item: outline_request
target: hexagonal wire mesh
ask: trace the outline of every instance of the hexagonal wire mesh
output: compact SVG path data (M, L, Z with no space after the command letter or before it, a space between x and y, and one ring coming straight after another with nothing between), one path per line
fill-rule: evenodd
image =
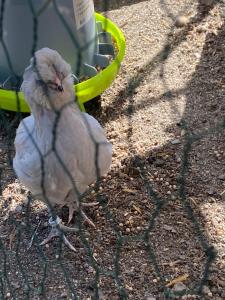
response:
M61 239L56 243L45 248L40 245L40 237L45 230L44 220L46 216L45 208L33 206L33 196L29 193L25 196L26 191L17 184L17 192L21 193L26 202L16 207L14 213L8 211L9 202L16 202L9 193L7 200L3 196L8 176L14 181L14 175L10 175L14 151L13 144L17 124L24 116L20 113L18 92L14 91L18 102L18 111L15 115L1 110L1 124L2 138L0 142L2 154L5 160L0 169L1 196L2 206L0 247L0 266L1 298L20 299L118 299L144 299L143 295L133 297L129 296L130 287L124 283L124 274L121 270L121 258L123 249L131 243L136 243L145 253L147 262L155 276L162 299L174 298L176 294L171 290L160 266L157 253L151 238L161 213L171 203L176 201L168 194L163 196L158 193L149 177L148 171L141 155L133 154L131 169L143 183L146 196L134 190L122 189L118 193L133 193L138 197L145 197L145 203L149 203L152 210L141 233L131 234L122 231L114 211L113 203L109 204L109 197L110 189L104 193L101 186L102 182L99 175L98 156L100 144L93 137L89 128L89 133L95 148L95 161L97 182L84 194L80 194L71 174L62 159L58 154L55 145L57 137L57 127L59 123L61 111L55 111L56 117L53 128L53 134L52 149L66 174L71 181L74 192L82 203L84 197L94 198L99 204L99 210L105 227L108 228L104 234L113 234L106 246L110 248L111 260L110 267L102 266L95 253L96 249L92 242L91 233L87 233L80 207L77 212L76 225L78 229L76 236L79 241L79 247L76 253L70 254L63 244ZM192 132L187 121L183 119L178 125L184 130L182 154L180 167L178 171L177 188L177 201L181 207L181 211L186 213L203 254L205 261L199 278L188 292L184 290L180 292L179 296L189 294L200 295L203 287L207 280L210 266L215 257L215 252L207 240L203 229L187 195L187 177L189 172L191 151L194 144L215 133L224 131L225 124L223 120L213 127L205 128L197 133ZM173 52L185 39L193 26L201 23L211 8L190 19L181 29L175 38L171 37L172 28L168 35L168 39L155 57L131 76L124 90L124 94L129 100L125 113L127 117L129 126L128 135L132 135L132 124L131 119L135 109L133 97L137 88L145 81L146 69L151 74L159 65L163 74L163 67L165 62ZM0 29L1 44L4 50L8 65L13 74L14 70L4 36L4 13L7 0L1 0ZM31 51L31 56L35 54L38 38L37 32L39 19L33 7L33 1L27 1L33 21L33 45ZM44 166L45 162L42 158L42 187L45 201L51 208L46 192L45 179L47 175ZM95 3L106 13L113 3L107 1ZM56 0L46 1L46 8L51 2L57 14L61 14ZM108 292L112 285L112 293L105 298L101 288L102 284ZM95 237L98 244L102 247L102 240ZM103 241L107 242L107 237L103 236ZM51 207L54 216L56 211ZM113 181L106 177L112 185ZM41 153L36 144L36 149ZM133 281L138 280L133 276ZM162 163L158 161L158 166ZM5 229L10 227L10 231ZM140 284L144 285L144 280ZM137 212L141 209L136 208Z

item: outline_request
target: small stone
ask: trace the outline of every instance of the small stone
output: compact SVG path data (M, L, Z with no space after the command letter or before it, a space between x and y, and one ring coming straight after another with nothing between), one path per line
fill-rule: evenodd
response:
M201 54L197 52L194 54L197 59L200 59L201 58Z
M129 233L130 232L130 228L126 228L126 232Z
M171 144L176 145L181 143L182 142L178 139L173 139L175 140L171 141Z
M172 290L175 292L181 292L187 290L187 286L183 283L181 282L179 282L175 284Z
M225 288L225 280L217 279L217 284L222 287Z
M16 214L17 213L21 213L23 208L21 205L17 205L15 209Z
M164 160L160 159L158 159L155 161L155 165L159 167L164 165L165 161L164 163Z
M24 200L24 202L23 202L26 207L30 202L30 200L27 196Z
M214 194L214 190L212 188L207 192L209 196L215 195Z
M208 286L204 285L203 285L202 289L202 293L205 295L209 295L207 296L212 297L212 293Z
M221 296L223 300L225 299L225 291L221 291L220 293L220 297Z
M225 180L225 174L222 174L218 176L218 179L221 180Z
M181 136L184 136L186 134L186 130L184 129L182 129L181 132Z
M175 25L177 27L183 27L188 24L189 20L190 19L186 16L183 15L179 16L176 18Z
M156 300L156 298L152 296L149 296L144 299L148 300Z
M60 296L63 298L67 298L67 296L68 296L66 292L63 292Z
M163 228L168 231L170 231L174 233L176 233L176 231L172 226L168 225L164 225Z
M179 164L181 162L181 158L179 157L177 157L176 160Z
M20 285L17 283L12 282L12 284L11 282L12 286L16 289L19 289Z

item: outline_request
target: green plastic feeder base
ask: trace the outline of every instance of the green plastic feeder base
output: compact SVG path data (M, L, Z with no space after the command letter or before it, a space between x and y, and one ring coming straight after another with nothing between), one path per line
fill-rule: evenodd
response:
M123 34L117 26L111 21L100 14L95 13L96 19L97 22L101 22L103 30L111 34L117 46L118 50L117 56L115 58L110 64L110 65L93 77L83 82L79 83L74 86L76 95L76 100L78 103L81 110L85 112L84 103L94 98L99 95L107 89L111 84L115 78L120 68L120 65L125 54L125 39ZM28 105L25 100L22 91L17 94L13 91L11 91L0 89L0 109L8 110L12 111L29 112L30 110Z

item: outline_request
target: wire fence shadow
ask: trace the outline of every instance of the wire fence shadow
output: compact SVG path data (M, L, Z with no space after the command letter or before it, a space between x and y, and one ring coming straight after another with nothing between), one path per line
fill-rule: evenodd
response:
M94 146L96 181L87 191L80 193L67 164L58 154L55 145L57 138L57 131L63 109L55 112L56 116L53 126L52 150L68 177L75 195L74 202L78 202L78 208L72 221L76 223L79 232L69 235L77 250L74 254L68 250L60 239L45 247L40 246L41 239L48 233L48 207L65 222L68 217L68 208L53 207L47 196L45 200L46 205L34 199L32 194L16 180L12 168L12 160L15 153L13 144L18 124L26 116L18 112L14 114L0 110L0 148L1 152L0 167L0 188L1 210L0 237L0 299L144 299L138 290L140 286L156 295L157 299L179 299L183 296L201 298L203 286L208 282L211 267L216 258L216 252L204 227L204 221L201 216L201 207L204 197L214 195L218 202L224 203L222 179L213 181L210 173L205 174L201 169L201 160L196 159L196 151L201 153L203 162L209 160L211 165L217 165L223 158L225 121L222 112L225 108L223 100L224 92L224 76L221 62L225 60L221 42L225 40L225 28L223 23L216 35L212 33L207 35L200 59L192 78L183 89L171 90L164 79L165 64L170 56L194 28L203 22L214 6L206 7L199 4L197 12L174 38L172 27L167 36L163 47L155 57L138 69L110 104L103 108L104 115L101 119L101 110L93 113L106 125L112 121L119 121L120 116L126 117L128 126L126 137L130 156L122 160L117 168L113 168L106 177L101 178L98 165L99 143L93 135L90 126L86 124L87 129ZM170 140L167 144L140 153L133 145L133 117L135 113L163 101L169 101L172 114L177 114L177 107L173 100L181 94L186 96L186 106L180 121L176 126L177 130L183 133L181 138L173 144ZM143 99L138 105L134 100L136 89L142 86L156 68L160 68L166 92L157 97ZM184 274L188 273L193 280L189 289L176 292L172 289L173 281L166 275L173 266L170 261L183 267ZM85 196L85 202L98 202L98 206L86 209L96 228L87 227L80 208ZM34 20L34 40L31 55L33 56L36 50L38 18L32 8L32 1L28 0ZM99 10L117 9L122 5L117 2L112 4L96 2ZM6 1L2 0L0 21L1 43L5 46L3 31L4 6ZM198 260L187 263L185 255L181 255L181 251L192 252ZM42 176L42 193L47 195L45 181L46 172L43 159ZM190 186L193 181L201 196L196 197ZM167 249L171 254L166 258L163 243L168 240ZM209 149L215 149L220 154L211 158ZM128 207L134 214L127 219L126 211ZM211 187L203 193L206 179ZM166 12L175 22L175 16L169 11ZM220 170L219 165L215 169L218 178ZM165 1L160 1L162 7L166 10ZM139 1L131 1L125 5L131 5ZM175 191L168 194L168 186ZM58 1L52 1L56 9ZM38 145L33 144L39 152Z

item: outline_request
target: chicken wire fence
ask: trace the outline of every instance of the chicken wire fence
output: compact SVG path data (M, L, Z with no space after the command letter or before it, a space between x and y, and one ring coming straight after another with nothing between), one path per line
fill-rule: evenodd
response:
M32 195L28 193L26 200L23 222L12 217L1 219L1 226L7 223L10 228L14 228L14 235L0 236L0 299L23 299L86 299L77 288L80 277L75 278L70 268L76 268L77 262L72 255L68 258L63 252L70 251L64 247L60 238L57 243L48 245L54 250L50 255L46 255L45 248L39 245L40 239L38 232L40 224L44 222L40 219L39 224L33 222L31 208L32 202ZM129 299L128 292L123 280L123 273L120 266L121 253L126 244L133 242L137 243L141 242L148 259L148 263L152 266L160 290L166 299L187 294L185 290L177 294L168 287L162 271L159 265L156 253L151 240L151 233L154 229L161 212L172 199L168 196L162 198L154 189L152 183L148 177L142 160L138 155L134 156L133 165L138 168L148 199L154 206L151 216L146 227L141 233L130 235L123 234L108 204L108 195L100 189L101 180L99 176L97 161L98 150L99 144L95 142L97 184L84 194L91 196L92 191L103 212L105 220L115 237L115 243L112 255L112 268L108 269L99 265L86 232L86 227L83 223L83 218L79 210L76 218L78 229L76 236L80 241L85 251L82 255L87 258L88 265L92 267L93 272L91 286L91 299L104 299L100 287L102 277L111 279L119 299ZM180 125L185 130L184 141L178 185L178 198L193 225L196 236L201 245L202 250L205 256L205 261L201 275L192 290L188 294L200 295L209 275L209 269L216 256L215 250L209 243L205 237L204 231L187 197L187 175L189 171L189 158L194 143L212 134L225 131L225 121L215 127L208 128L197 134L193 134L188 129L188 125L183 119ZM129 120L134 110L132 99L136 89L145 79L144 71L153 72L158 65L162 66L176 47L184 40L191 26L203 19L206 16L202 13L186 24L178 39L167 41L158 54L140 71L129 80L124 93L130 101L126 113ZM4 199L2 195L6 175L5 170L12 168L12 159L14 154L13 143L18 122L25 116L19 111L15 114L1 110L0 126L3 138L0 143L2 151L6 154L6 163L0 166L0 183L1 199L4 208ZM0 38L9 66L13 73L13 68L4 38L3 32L4 24L4 11L7 0L2 0L0 18ZM28 0L28 4L33 18L33 46L31 50L31 56L35 54L38 37L37 32L39 19L32 7L32 1ZM67 294L54 295L54 285L49 291L49 280L54 277L60 277ZM33 259L38 261L38 282L34 283L36 274L29 270L29 266ZM107 12L110 2L104 1L101 5L103 11ZM32 242L31 247L24 247L24 236L28 237L26 241ZM52 0L53 5L59 14L56 1ZM57 268L57 272L49 269L54 264ZM15 277L19 278L20 284L16 286ZM14 92L18 102L19 109L19 99L18 92ZM129 121L130 131L132 135L132 122ZM70 176L62 161L61 165L65 168L65 173ZM56 132L57 120L54 125L54 132ZM75 191L77 185L72 181ZM57 121L60 117L60 112L58 112ZM26 260L30 261L27 268ZM84 197L80 195L80 202ZM43 181L45 176L43 168ZM14 246L10 247L13 240ZM53 145L56 138L55 134Z

